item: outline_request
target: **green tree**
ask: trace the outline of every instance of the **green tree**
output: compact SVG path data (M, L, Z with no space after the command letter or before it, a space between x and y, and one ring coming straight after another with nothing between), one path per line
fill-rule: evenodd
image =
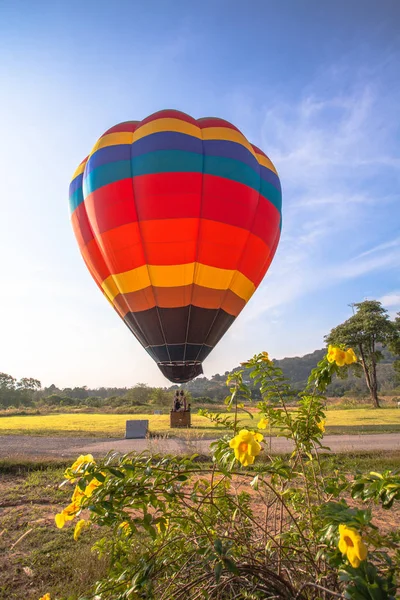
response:
M4 373L0 373L0 404L5 407L12 406L10 405L18 404L18 393L16 392L16 388L17 380L9 374Z
M394 321L394 324L396 328L397 333L394 338L391 342L389 346L390 351L395 355L400 356L400 312L398 312L396 317ZM396 358L398 359L393 363L393 367L395 372L396 378L396 383L400 384L400 358Z
M141 405L150 403L150 399L153 389L146 384L142 383L138 383L137 385L128 390L124 396L123 395L124 400L125 400L133 405Z
M172 407L174 394L170 391L168 391L164 388L158 387L156 388L152 388L150 399L151 403L157 406L161 406Z
M391 347L398 342L399 332L395 322L391 321L386 311L379 301L367 300L353 305L356 309L355 314L343 323L332 329L325 339L328 344L337 345L343 344L347 347L351 347L358 353L372 401L375 407L379 407L377 374L376 365L384 357L379 346L386 346Z

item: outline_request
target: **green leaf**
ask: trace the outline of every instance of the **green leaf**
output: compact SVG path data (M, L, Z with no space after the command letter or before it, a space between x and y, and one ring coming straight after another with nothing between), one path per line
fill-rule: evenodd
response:
M215 565L214 571L216 582L219 583L223 567L223 563L219 562Z
M223 546L221 541L218 537L214 542L214 547L217 554L222 555L223 553ZM221 566L222 568L222 565Z
M109 471L115 476L118 478L123 479L124 479L125 476L123 472L117 469L110 467L109 466Z
M223 559L223 563L226 569L231 572L235 574L235 575L239 575L239 570L236 565L231 559L226 557L226 558Z

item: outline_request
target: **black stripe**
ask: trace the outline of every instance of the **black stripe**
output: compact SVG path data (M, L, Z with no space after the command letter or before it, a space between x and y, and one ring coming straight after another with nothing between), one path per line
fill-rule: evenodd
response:
M124 320L127 325L138 338L143 346L160 346L174 344L196 344L201 345L205 344L214 347L236 318L221 309L208 309L191 305L191 309L189 312L189 306L176 308L159 308L155 307L151 309L134 313L130 312L125 315Z

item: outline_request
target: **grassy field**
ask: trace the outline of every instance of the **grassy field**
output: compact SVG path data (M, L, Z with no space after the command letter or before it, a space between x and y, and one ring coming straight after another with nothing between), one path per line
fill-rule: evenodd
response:
M169 415L129 414L74 414L61 414L41 416L16 416L0 418L0 435L56 435L92 437L123 437L125 433L125 423L127 419L148 419L150 431L154 434L184 437L202 437L206 438L215 437L225 431L212 425L206 418L196 415L192 415L192 430L169 429ZM347 433L359 433L400 432L400 410L396 408L392 409L371 409L361 408L359 409L327 411L327 433L342 434ZM257 418L252 421L247 416L242 422L242 426L255 425Z
M86 531L78 543L73 540L73 522L60 531L54 524L54 514L67 504L72 490L65 486L59 489L59 484L63 479L64 468L68 463L55 465L47 462L29 464L0 461L0 600L36 600L48 591L52 599L75 600L90 589L96 580L105 576L107 569L107 556L100 561L90 549L94 542L107 532L95 528ZM362 471L391 469L398 468L400 461L400 452L387 453L358 453L350 455L330 456L322 461L328 471L338 469L343 473L353 473L358 469ZM375 522L381 525L383 520L390 529L399 518L399 512L385 511L373 507Z

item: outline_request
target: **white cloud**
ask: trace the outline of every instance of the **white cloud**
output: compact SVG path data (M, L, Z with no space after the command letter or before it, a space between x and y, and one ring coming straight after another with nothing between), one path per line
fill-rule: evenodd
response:
M368 256L374 253L393 248L400 248L400 238L396 238L396 239L386 242L381 243L362 253L357 256L356 259L362 258L366 256Z
M260 144L276 165L281 178L283 190L283 227L281 243L270 271L252 303L252 310L244 317L247 323L273 308L294 303L299 297L354 279L384 270L388 272L400 266L400 238L379 242L389 229L400 198L395 185L391 186L389 182L400 181L400 163L392 123L398 110L395 90L382 90L370 72L367 79L357 78L357 84L340 87L331 83L337 76L331 68L320 80L315 81L308 91L298 102L290 103L278 100L266 107ZM333 86L335 94L329 93Z
M379 298L379 300L385 307L400 306L400 291L394 291Z

